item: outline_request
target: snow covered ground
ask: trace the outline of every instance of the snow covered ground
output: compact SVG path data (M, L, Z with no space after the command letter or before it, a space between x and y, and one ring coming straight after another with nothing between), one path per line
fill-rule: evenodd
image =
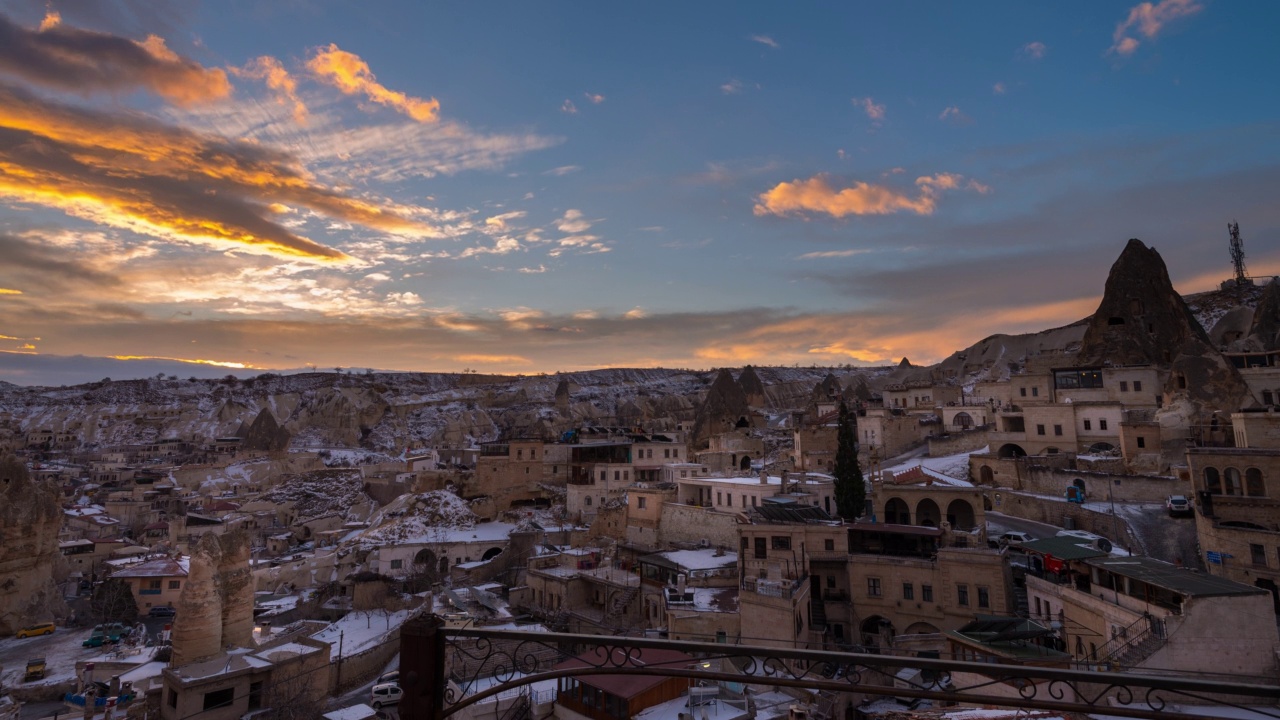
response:
M310 637L331 644L331 658L335 659L360 653L384 642L386 636L405 622L412 614L413 610L403 610L395 612L376 611L372 612L354 611Z
M967 452L944 456L932 457L921 456L904 461L885 469L896 474L904 472L914 467L918 466L937 481L943 483L955 486L972 486L969 477L969 455L989 452L988 448L984 447L979 449Z

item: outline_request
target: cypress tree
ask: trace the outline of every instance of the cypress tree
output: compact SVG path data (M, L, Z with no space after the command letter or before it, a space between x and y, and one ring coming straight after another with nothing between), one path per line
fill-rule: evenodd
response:
M837 433L837 447L834 470L834 489L838 516L851 521L863 515L865 510L866 487L858 459L855 419L842 400L839 407L839 415Z

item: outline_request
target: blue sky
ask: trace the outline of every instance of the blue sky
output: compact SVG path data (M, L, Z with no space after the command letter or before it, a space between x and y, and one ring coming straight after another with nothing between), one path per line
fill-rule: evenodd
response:
M1269 35L1280 12L1272 3L1199 0L1097 3L681 4L228 2L182 3L0 1L9 50L0 47L0 88L11 111L0 111L0 248L11 259L0 270L0 378L27 384L77 378L51 369L72 355L85 378L151 373L157 358L196 371L330 367L523 373L620 366L931 362L992 333L1042 329L1079 319L1094 309L1108 268L1130 236L1157 247L1184 293L1208 289L1229 275L1225 223L1240 221L1253 274L1277 275L1277 48Z

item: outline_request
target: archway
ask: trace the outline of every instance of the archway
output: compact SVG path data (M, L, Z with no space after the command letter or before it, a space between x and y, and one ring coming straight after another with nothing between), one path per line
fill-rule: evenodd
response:
M986 485L994 485L994 474L992 468L987 465L982 465L979 469L979 483Z
M972 505L968 501L961 499L955 499L948 505L947 512L947 521L952 525L953 529L960 530L969 530L976 527L975 512Z
M503 549L499 547L493 547L487 550L486 550L482 557L482 560L487 561L497 556L503 552Z
M878 615L872 615L862 622L860 626L862 644L867 647L890 647L895 634L892 622L886 618Z
M972 416L966 412L958 412L953 418L953 426L960 429L967 429L973 427L974 423Z
M1203 473L1205 490L1209 493L1214 494L1222 494L1221 481L1219 471L1213 467L1205 467Z
M901 498L893 497L886 501L884 512L884 522L890 524L910 524L910 513L908 505Z
M740 470L745 471L749 471L751 468L751 458L745 454L741 459L739 463Z
M916 622L906 627L903 633L907 635L922 634L936 634L941 632L940 629L929 623L925 622Z
M1098 442L1089 446L1088 450L1092 454L1105 454L1114 452L1115 446L1106 442Z
M942 518L941 512L938 505L931 498L924 498L917 504L915 525L935 527L938 527Z
M1265 487L1261 470L1255 467L1246 468L1245 475L1245 494L1254 497L1262 497L1266 495Z
M1024 457L1027 455L1026 451L1017 444L1009 443L1001 446L997 452L998 458L1015 458Z

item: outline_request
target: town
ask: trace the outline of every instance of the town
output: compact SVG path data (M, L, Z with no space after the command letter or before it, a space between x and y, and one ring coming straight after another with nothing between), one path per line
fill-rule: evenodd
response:
M0 665L8 717L38 717L285 718L417 717L400 673L410 672L408 637L430 617L448 629L540 632L960 661L1277 685L1280 605L1280 412L1280 283L1239 273L1213 292L1181 298L1155 249L1131 239L1112 267L1097 312L1071 325L1025 336L993 335L931 367L744 367L711 371L621 370L525 376L321 372L211 381L169 376L56 388L0 384ZM474 718L658 718L727 713L732 717L943 717L946 704L910 699L930 681L904 668L877 694L798 689L744 672L739 682L593 675L492 695L457 712ZM444 671L452 703L512 679L491 667L453 657Z

